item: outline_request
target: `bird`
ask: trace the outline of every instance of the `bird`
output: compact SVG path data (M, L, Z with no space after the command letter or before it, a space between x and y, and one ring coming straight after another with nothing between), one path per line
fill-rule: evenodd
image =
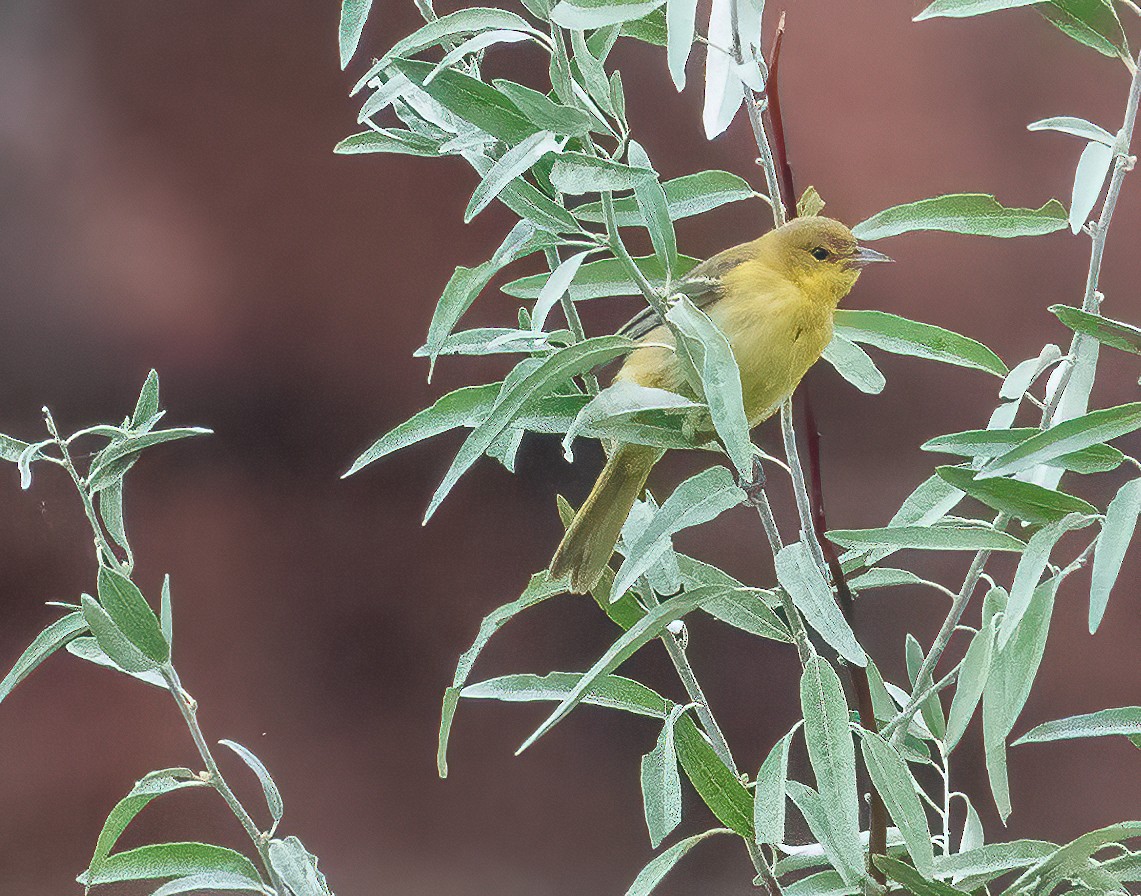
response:
M796 218L750 242L724 250L696 266L674 286L674 292L684 294L705 311L727 338L739 367L745 411L750 428L773 416L832 340L835 308L854 286L865 265L893 260L878 251L860 245L850 229L839 221L821 216ZM622 443L615 445L588 496L575 515L549 565L551 579L569 577L569 591L586 594L596 586L612 556L625 521L663 450L650 446ZM637 342L613 380L662 389L695 398L675 349L674 335L649 306L618 331Z

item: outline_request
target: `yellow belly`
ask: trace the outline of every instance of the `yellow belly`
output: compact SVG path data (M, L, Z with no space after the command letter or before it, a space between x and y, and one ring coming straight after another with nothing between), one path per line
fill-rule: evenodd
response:
M795 287L790 284L779 288L754 291L733 290L704 309L729 340L740 370L745 411L752 427L772 415L792 392L832 338L833 309L813 304ZM645 344L631 353L615 379L692 395L676 355L672 333L661 325L641 340Z

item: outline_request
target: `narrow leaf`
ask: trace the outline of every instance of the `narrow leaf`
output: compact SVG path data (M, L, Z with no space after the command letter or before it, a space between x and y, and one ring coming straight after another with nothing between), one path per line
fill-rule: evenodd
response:
M1127 549L1133 537L1141 509L1141 479L1134 479L1122 486L1108 507L1094 553L1090 593L1089 630L1092 635L1099 626L1104 615L1111 591L1115 584Z
M785 842L786 810L789 752L795 728L776 743L762 764L757 775L754 796L754 826L758 844L778 845Z
M641 783L645 817L652 847L656 849L665 838L680 824L682 816L681 782L674 742L674 723L685 707L677 706L671 712L653 749L641 758Z
M1031 131L1052 130L1084 138L1088 140L1102 143L1107 146L1112 146L1116 140L1115 136L1103 128L1084 119L1067 116L1058 116L1036 121L1028 125L1027 129Z
M527 171L547 154L560 151L563 143L550 131L540 131L526 138L506 152L501 158L497 160L478 185L464 213L464 222L468 223L498 196L509 183Z
M529 674L506 675L465 686L459 695L466 699L490 699L507 702L527 702L546 701L561 702L581 679L583 673L569 672L551 672L544 676ZM581 702L663 720L669 716L674 704L640 682L617 675L607 675L597 679L584 696Z
M656 513L649 524L628 548L627 555L617 573L611 592L611 601L617 600L672 547L672 536L683 529L709 522L727 510L740 504L746 499L727 467L716 466L697 474L679 485Z
M700 385L716 431L739 474L745 478L751 477L754 453L749 433L749 423L745 413L739 369L729 341L704 312L697 308L690 299L684 297L679 299L667 313L668 320L682 336L683 345L700 377Z
M963 492L995 509L1027 522L1035 524L1056 522L1071 513L1096 514L1097 510L1094 506L1079 498L1029 482L1003 478L976 479L973 471L960 467L943 466L936 469L937 474Z
M1100 195L1113 158L1113 151L1111 147L1097 141L1090 141L1081 155L1075 174L1069 217L1070 230L1076 235L1086 223L1092 210Z
M775 562L777 579L805 618L808 624L846 659L858 666L866 666L867 658L835 600L832 591L803 542L799 541L780 549Z
M663 4L664 0L559 0L552 9L550 15L551 21L561 27L580 31L590 29L600 28L643 18Z
M664 602L650 610L618 638L582 678L573 690L538 728L524 742L516 752L520 754L558 723L578 704L597 678L609 674L644 645L662 633L670 622L680 618L718 595L721 589L714 585L685 592Z
M279 789L266 766L254 753L247 748L233 741L224 739L218 742L234 752L254 773L262 787L268 808L273 822L272 831L280 821L283 815L283 800Z
M995 550L1021 552L1026 545L1015 537L986 526L944 526L892 526L881 528L854 530L833 530L827 533L828 539L843 547L870 546L882 546L897 549L942 550Z
M234 874L260 885L261 879L256 869L249 859L232 849L196 842L176 842L143 846L109 856L101 865L97 873L80 875L78 881L86 887L125 881L172 878L210 872L224 872Z
M98 589L99 601L121 631L138 649L156 664L162 665L170 659L170 647L163 635L157 617L138 588L127 577L116 571L101 566L98 575Z
M849 722L848 709L840 680L831 665L814 654L805 665L800 688L805 737L810 760L817 782L821 805L836 839L836 846L846 857L845 865L859 867L862 863L862 850L859 827L859 801L856 786L855 753ZM838 869L849 883L854 883L842 866Z
M1121 707L1077 715L1041 724L1014 741L1015 745L1094 737L1115 736L1134 737L1141 734L1141 707Z
M948 717L945 744L946 751L952 751L961 738L982 696L990 670L996 633L993 616L991 621L974 635L963 660Z
M1021 472L1059 457L1121 436L1141 428L1141 402L1095 411L1065 421L1027 440L984 466L978 474L978 478L1007 475Z
M1053 305L1047 309L1057 315L1060 321L1071 330L1088 335L1105 345L1135 354L1141 354L1141 329L1128 324L1108 319L1096 314L1091 314L1080 309L1064 305Z
M920 230L932 230L1007 238L1048 234L1066 227L1068 218L1065 208L1056 200L1051 200L1038 209L1008 208L998 203L993 196L985 194L951 194L901 205L880 212L853 228L853 232L859 240L874 240Z
M118 627L106 610L88 595L82 595L81 600L84 617L101 650L117 665L129 673L154 671L159 665L134 645Z
M988 372L1004 378L1008 371L1002 360L983 344L951 331L884 312L863 310L838 310L835 316L836 332L848 341L870 345L892 353L927 359Z
M357 50L360 38L372 4L372 0L343 0L341 9L339 29L339 45L341 70L345 69Z
M689 837L675 844L657 856L643 868L627 891L625 896L648 896L675 865L698 843L716 834L733 833L727 829L718 828Z
M873 361L860 347L837 332L821 356L847 381L866 394L879 394L885 386L886 380Z
M877 733L860 728L861 750L865 766L891 817L900 830L916 868L924 877L932 877L934 873L934 856L928 822L916 791L917 786L906 764L893 747Z
M58 650L85 632L88 626L82 612L72 612L48 625L32 642L19 657L13 667L0 683L0 701L4 700L12 691L19 684L45 660Z

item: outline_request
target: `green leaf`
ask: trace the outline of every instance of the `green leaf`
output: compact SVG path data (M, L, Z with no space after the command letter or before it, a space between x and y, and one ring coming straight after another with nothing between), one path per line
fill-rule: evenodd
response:
M866 666L868 659L857 641L851 628L837 604L831 588L824 578L804 543L799 541L781 548L776 557L775 564L777 579L811 627L846 659L858 666Z
M4 700L12 691L19 684L45 660L58 650L85 632L88 626L82 612L72 612L49 624L32 642L19 657L13 667L0 683L0 701Z
M141 671L132 671L124 668L104 652L94 637L79 637L66 644L66 650L72 655L82 660L128 675L155 687L166 690L168 685L158 669L151 664Z
M1029 867L1055 851L1056 845L1045 841L1029 840L1017 840L1008 842L985 845L954 855L936 857L936 872L938 876L953 876L957 879L976 879L989 880L1003 875L1013 870Z
M621 262L616 259L606 259L583 264L576 273L569 291L570 298L574 301L642 294L639 286L630 278ZM517 279L501 287L502 292L510 296L522 299L536 299L548 278L549 274L538 274ZM634 258L635 264L642 273L655 287L665 286L666 273L656 256ZM680 255L678 268L674 274L679 276L690 270L698 264L698 260Z
M173 622L171 601L170 578L168 573L164 578L161 590L160 603L160 629L168 645L172 648L173 640Z
M685 707L678 705L672 710L653 749L642 757L640 772L645 817L652 847L656 849L665 838L680 824L682 816L681 782L674 742L674 723Z
M1022 7L1042 2L1042 0L936 0L914 17L913 21L919 21L936 17L969 17L1004 9Z
M899 883L907 890L916 896L968 896L966 894L952 886L936 880L929 880L925 875L915 868L889 856L879 855L873 857L875 865L890 878Z
M733 833L729 829L719 828L694 835L676 843L650 861L642 870L626 892L626 896L646 896L653 891L670 870L698 843L716 834Z
M838 851L844 855L844 861L838 869L848 883L855 883L861 875L852 874L852 868L862 868L862 849L859 826L859 800L856 785L855 752L849 724L848 708L840 681L832 666L817 655L812 655L805 665L800 686L805 738L811 763L817 782L821 807L828 818Z
M537 128L565 136L580 137L590 132L593 119L580 109L555 102L542 93L511 81L500 79L493 82L494 87L500 92L532 122Z
M341 9L339 29L339 44L341 69L344 70L356 52L363 29L372 5L372 0L343 0Z
M940 525L936 526L891 526L883 528L852 530L833 530L827 533L828 539L845 548L861 546L878 546L889 547L893 550L904 549L937 550L995 550L1020 552L1027 546L1014 536L983 526Z
M1003 620L999 630L998 643L1000 650L1006 647L1030 604L1041 577L1048 567L1050 555L1059 539L1069 531L1086 527L1093 521L1093 517L1078 513L1068 515L1062 519L1044 526L1033 535L1019 560Z
M984 466L978 474L979 478L1002 476L1021 472L1054 459L1124 435L1141 428L1141 402L1091 412L1079 417L1063 421L1055 426L1028 439Z
M392 66L447 110L494 137L513 145L539 131L509 100L488 84L451 69L440 70L429 84L425 82L436 68L432 63L406 59L393 59Z
M149 373L140 392L130 423L132 430L141 428L155 417L159 410L159 380L157 372L153 368Z
M1141 822L1131 821L1116 824L1084 834L1045 857L1029 868L1004 891L1010 894L1053 892L1058 883L1067 878L1080 878L1086 871L1091 857L1105 846L1141 836ZM1120 890L1115 881L1105 881L1100 890Z
M1005 647L996 651L983 694L983 728L987 767L996 804L1004 823L1011 810L1006 770L1005 739L1013 727L1028 697L1045 649L1058 581L1055 577L1038 586L1019 626Z
M80 598L84 617L101 650L118 666L130 673L155 671L159 664L145 654L127 638L104 608L86 594Z
M1058 304L1049 306L1048 310L1055 314L1064 325L1073 331L1088 335L1105 345L1135 354L1141 354L1141 330L1129 324L1108 319L1096 314L1091 314L1080 309L1065 305Z
M893 747L877 733L860 728L861 750L865 766L892 819L900 830L916 868L924 877L932 877L934 873L934 856L927 818L916 791L917 786L906 764Z
M439 143L412 131L396 129L386 129L374 130L370 129L343 139L336 144L333 151L338 154L391 153L425 157L437 157L440 153Z
M211 872L224 872L234 874L260 885L261 879L255 867L246 857L231 849L197 842L175 842L143 846L109 856L101 865L97 874L81 874L77 880L86 887L125 881L172 878Z
M643 18L663 4L664 0L561 0L552 8L550 16L552 22L564 28L580 31L588 29L600 28Z
M627 165L604 158L591 156L575 152L564 152L555 160L551 173L551 181L559 192L571 195L609 191L632 190L638 180L655 176L652 169Z
M726 130L739 110L745 97L741 79L742 73L736 66L733 58L725 49L733 47L733 3L729 0L712 0L706 32L707 46L702 117L703 125L707 139L712 140Z
M484 420L489 413L501 389L502 383L491 383L483 385L462 387L440 398L430 407L418 413L383 436L358 457L342 478L352 475L367 465L397 450L458 427L474 427Z
M995 616L973 636L960 668L958 680L948 716L944 748L949 752L957 745L977 707L983 693L990 670L996 635Z
M859 240L874 240L920 230L935 230L955 233L1009 238L1023 236L1044 235L1064 228L1068 221L1067 211L1059 201L1052 199L1039 209L1007 208L998 203L993 196L986 194L951 194L896 206L880 212L854 227L852 232Z
M1038 5L1034 8L1057 28L1076 41L1107 56L1130 60L1130 53L1123 29L1111 0L1051 0L1051 2Z
M297 837L291 836L281 840L271 840L269 844L269 856L271 865L295 896L332 896L323 874L318 870L316 857L309 852Z
M133 462L134 457L143 450L158 444L194 436L213 434L210 429L199 427L181 427L164 430L140 433L112 443L97 454L93 460L88 476L88 487L93 493L113 483L122 473L123 463Z
M0 434L0 460L3 460L15 463L19 461L20 457L30 448L30 444L6 435Z
M637 178L633 185L635 195L645 226L648 230L655 253L668 273L672 273L677 256L677 243L666 195L657 175ZM626 156L633 167L652 169L652 164L643 147L635 141L630 141Z
M560 580L551 581L546 570L534 575L519 598L499 607L483 619L474 642L459 658L451 686L445 690L439 733L437 759L438 774L442 778L447 778L447 747L454 716L462 690L478 657L492 636L517 614L550 598L567 593L567 584Z
M853 847L848 838L840 836L836 829L836 819L829 815L821 796L809 787L795 780L789 780L786 785L788 795L797 807L830 862L849 886L858 886L864 875L863 849L859 839Z
M555 268L538 296L532 315L532 331L536 333L543 331L548 313L565 295L574 276L590 251L584 251L575 254L559 263Z
M702 607L703 611L722 622L754 635L791 644L792 637L785 624L766 603L764 596L769 593L741 586L728 590L722 595ZM691 559L678 556L679 561ZM695 587L687 581L686 588Z
M749 424L744 408L740 372L729 341L706 314L695 306L689 298L683 297L677 300L667 313L667 319L679 336L679 348L685 352L699 376L701 392L710 411L714 427L738 473L746 480L752 476L754 451L749 432Z
M1127 549L1133 537L1141 509L1141 479L1134 479L1122 486L1108 507L1094 552L1090 591L1089 630L1092 635L1096 631L1104 615L1111 591L1115 584Z
M848 581L850 589L857 592L864 590L879 588L928 584L925 580L908 570L880 567L871 569L865 573Z
M643 386L630 381L618 380L592 397L580 410L568 429L562 443L568 461L573 459L570 449L573 439L588 427L605 431L608 423L615 420L628 420L647 410L685 412L703 408L701 404L667 390Z
M1099 142L1091 141L1086 147L1079 160L1074 179L1069 220L1071 230L1075 235L1085 226L1090 214L1098 199L1113 160L1113 149ZM1092 0L1098 4L1102 0Z
M496 8L471 7L454 12L429 22L411 34L397 42L382 58L373 64L357 82L350 95L355 95L372 79L392 64L399 68L399 57L407 57L456 37L485 30L502 29L526 29L530 27L526 20L513 12Z
M752 198L757 195L745 180L736 175L721 170L709 170L665 181L662 186L665 192L669 217L674 221L702 214L723 205ZM619 227L641 226L644 221L636 197L625 197L614 200L615 219ZM593 202L576 207L572 212L580 220L603 224L605 217L601 203Z
M547 154L560 152L564 141L560 141L554 134L548 131L540 131L525 138L498 159L483 178L473 194L464 215L464 222L468 223L500 194L507 185L528 170Z
M506 702L528 702L547 701L562 702L582 677L582 672L551 672L544 676L526 673L502 676L464 686L459 695L467 699L490 699ZM596 680L581 700L584 703L664 720L669 716L674 704L640 682L617 675L606 675Z
M695 37L695 28L697 5L696 0L667 0L666 12L667 34L667 52L668 68L675 87L680 93L685 87L685 69Z
M753 839L752 814L752 797L749 792L714 750L705 734L700 731L688 715L683 715L675 725L675 746L679 761L688 778L703 801L717 819L742 837L748 839Z
M1061 350L1056 345L1046 344L1038 356L1018 363L1007 375L1000 389L1000 398L1008 402L1020 401L1027 391L1043 372L1063 357ZM1006 428L997 426L992 419L991 428Z
M433 72L425 80L425 85L431 82L439 70L451 67L466 56L481 53L491 47L501 43L516 43L536 39L533 32L507 29L496 29L475 35L447 52L441 60L436 64Z
M853 896L862 891L845 883L842 877L835 871L830 870L815 873L789 884L782 884L781 888L784 896Z
M920 703L920 709L926 728L936 740L941 740L945 737L946 729L946 723L941 702L938 693L933 693ZM925 656L922 647L910 632L905 638L905 657L908 675L913 690L916 684L918 673L924 661Z
M995 509L1027 522L1036 524L1056 522L1070 513L1097 514L1097 509L1086 501L1068 494L1028 482L1003 478L977 480L973 471L960 467L941 466L936 469L937 474L968 495Z
M584 32L580 30L572 30L570 35L574 58L574 66L590 100L596 105L598 110L613 117L617 117L610 84L602 60L596 57L587 43ZM604 127L610 128L602 121Z
M496 404L486 419L477 425L465 441L432 498L424 518L426 523L461 476L490 446L529 401L551 391L574 376L589 371L594 367L628 352L635 343L618 335L593 338L559 350L544 358L536 369L512 384L505 386Z
M688 479L677 487L628 549L626 557L618 571L610 595L611 601L619 599L672 547L672 536L683 529L702 524L715 518L725 511L742 503L746 497L728 469L717 465Z
M204 891L250 891L265 894L273 893L263 885L250 880L242 876L226 872L205 872L198 874L194 874L171 881L154 891L150 896L176 896L176 894L197 893Z
M128 795L119 801L107 818L97 839L96 847L87 872L90 878L97 880L112 849L130 822L152 801L161 795L185 788L206 786L206 782L188 768L172 768L149 773L137 782Z
M1029 131L1053 130L1112 146L1116 141L1115 135L1095 124L1083 119L1069 116L1059 116L1036 121L1026 126Z
M104 488L98 494L98 504L99 516L112 539L117 544L125 550L129 550L123 514L123 479L119 478Z
M789 754L792 739L796 731L795 727L776 743L762 764L757 775L754 796L754 825L757 843L775 846L785 842L786 808Z
M835 313L836 332L849 341L873 346L892 353L927 359L988 372L1004 378L1009 370L996 354L979 342L945 329L884 312L863 310L841 310Z
M627 36L658 47L667 47L667 27L663 9L660 7L643 18L624 22L621 26L620 36Z
M1141 707L1120 707L1077 715L1041 724L1014 741L1014 745L1107 736L1118 736L1133 737L1141 734Z
M233 751L254 773L262 787L264 795L273 823L270 829L271 833L282 819L284 810L283 801L280 791L268 769L260 759L251 751L242 745L231 740L224 739L218 742Z
M138 588L125 575L101 566L98 575L98 593L100 602L117 626L133 645L156 664L161 665L170 659L170 647L163 635L157 617Z
M821 356L847 381L866 394L879 394L885 386L886 380L873 361L858 345L837 332Z
M1037 428L1019 428L1015 429L996 429L967 431L933 438L921 446L922 450L948 453L980 459L991 459L1004 454L1033 436L1039 435L1042 431ZM1124 454L1109 445L1097 444L1053 459L1046 464L1081 473L1103 472L1115 469L1123 462Z
M644 645L661 634L669 623L680 618L718 595L723 590L715 585L684 592L669 599L650 610L619 637L584 675L575 687L550 715L524 742L516 752L517 756L557 724L578 704L597 678L609 674Z

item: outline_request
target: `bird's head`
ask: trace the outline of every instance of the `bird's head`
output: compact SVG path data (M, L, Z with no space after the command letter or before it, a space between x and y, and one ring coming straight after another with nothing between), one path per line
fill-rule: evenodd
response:
M886 255L869 248L860 246L850 229L836 220L825 217L802 217L791 221L761 238L762 251L767 261L800 287L811 298L834 307L852 289L863 267L870 263L892 261Z

